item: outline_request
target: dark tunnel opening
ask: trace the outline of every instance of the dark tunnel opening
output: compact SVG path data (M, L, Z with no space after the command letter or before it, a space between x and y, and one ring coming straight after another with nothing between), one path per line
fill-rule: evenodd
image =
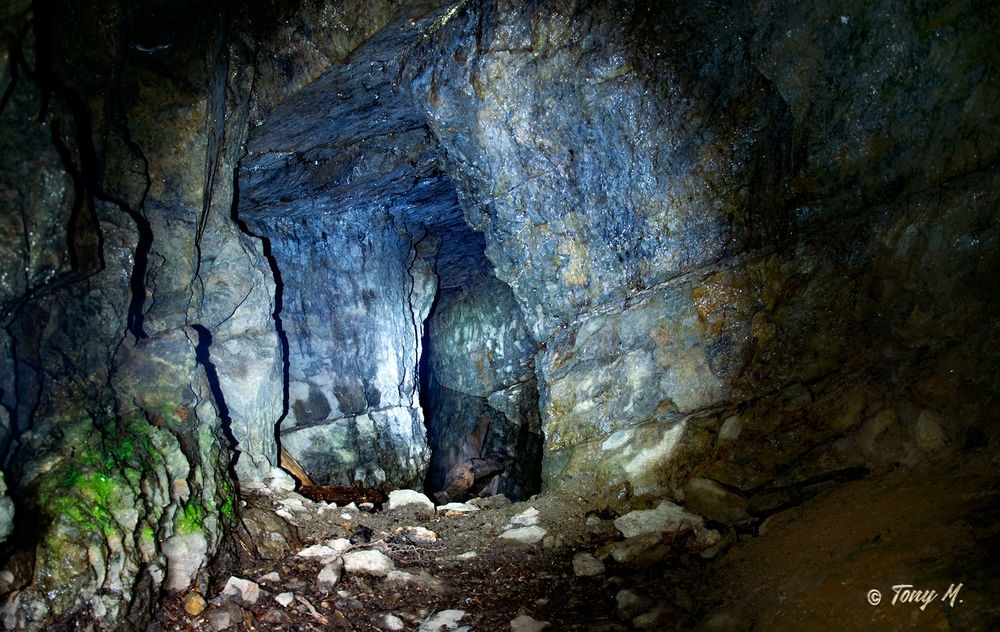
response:
M503 494L516 501L527 499L540 490L543 442L534 372L534 355L538 348L525 324L510 286L497 279L485 252L485 236L468 228L456 204L452 220L438 228L442 237L436 268L440 286L424 324L418 370L420 404L423 412L431 456L424 483L425 491L440 502L461 500L470 495ZM478 477L469 488L449 486L457 474L472 467ZM494 475L494 459L502 464L502 470Z

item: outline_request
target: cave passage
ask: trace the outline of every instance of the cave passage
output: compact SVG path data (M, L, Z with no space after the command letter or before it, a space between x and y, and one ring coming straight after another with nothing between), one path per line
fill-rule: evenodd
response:
M442 151L421 110L399 91L390 66L348 63L331 69L276 108L252 133L238 172L236 218L245 231L263 240L280 293L275 316L285 341L286 414L278 428L278 443L317 484L440 490L448 470L463 459L493 454L505 459L505 472L487 489L522 499L540 490L542 442L534 370L536 345L511 289L496 278L486 254L486 237L468 226L455 186L441 167ZM363 46L387 46L376 38Z

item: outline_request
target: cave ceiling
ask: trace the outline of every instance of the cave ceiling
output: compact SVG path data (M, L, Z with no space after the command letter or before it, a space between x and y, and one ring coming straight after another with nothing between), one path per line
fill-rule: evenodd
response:
M437 270L442 290L462 285L468 271L486 264L484 235L472 231L466 223L453 183L441 167L441 149L427 124L426 115L400 86L400 60L409 54L415 39L437 15L433 12L418 16L410 12L362 44L343 64L335 66L278 105L251 134L239 169L239 217L252 224L292 220L310 223L325 215L350 213L387 214L413 234L425 231L441 239Z

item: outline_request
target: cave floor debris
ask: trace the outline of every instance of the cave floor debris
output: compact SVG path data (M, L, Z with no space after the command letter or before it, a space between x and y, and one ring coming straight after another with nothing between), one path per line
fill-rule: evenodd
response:
M334 586L323 590L319 576L324 560L292 553L278 560L255 559L246 548L224 568L216 569L216 579L207 589L205 610L192 614L185 609L191 594L168 596L151 630L433 630L434 615L446 611L464 612L455 626L440 629L499 630L635 630L626 618L636 606L617 607L616 594L627 588L658 607L657 619L661 624L670 604L671 625L655 629L684 629L691 619L682 607L691 600L682 587L690 583L693 568L701 565L685 554L667 560L662 551L647 563L616 564L609 558L607 571L590 577L574 574L573 559L575 551L594 551L615 538L612 516L588 518L584 498L574 503L542 497L516 504L497 496L479 511L430 513L425 510L363 511L304 501L305 510L286 513L298 529L302 548L355 538L352 550L378 550L390 557L396 569L387 577L344 571ZM531 545L500 537L503 533L531 529L530 518L518 523L518 514L533 515L532 508L538 508L547 535ZM229 576L250 580L260 587L254 603L223 597ZM412 537L419 527L431 531L434 542ZM272 499L278 511L285 507L276 494Z
M366 512L314 503L286 491L253 498L254 503L269 503L296 525L301 541L281 559L257 559L242 547L219 568L203 593L168 596L150 628L152 632L171 630L457 630L526 632L532 630L819 630L912 629L961 630L986 629L1000 621L1000 607L990 598L1000 587L991 569L998 559L1000 524L995 518L1000 495L992 475L981 469L952 479L932 470L851 481L724 536L724 544L707 557L681 538L666 536L619 563L614 547L623 543L611 509L595 509L595 498L541 496L518 504L499 497L481 500L482 510L437 512L407 507ZM391 560L392 570L363 569L330 561L348 547L353 551L378 551ZM893 605L894 585L938 591L932 604L902 603L902 588ZM533 544L511 541L506 534L540 529ZM234 578L250 586L253 591L235 593L225 585ZM872 602L874 591L881 592L882 604ZM324 560L322 545L335 549ZM949 589L955 600L941 599Z

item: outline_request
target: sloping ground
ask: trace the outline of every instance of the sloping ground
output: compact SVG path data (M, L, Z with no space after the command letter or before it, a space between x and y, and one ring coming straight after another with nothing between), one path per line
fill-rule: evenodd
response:
M976 463L948 469L900 470L880 480L868 479L847 483L796 508L777 514L763 524L758 537L749 538L729 551L708 574L700 594L710 605L707 628L714 630L835 630L991 630L1000 625L1000 575L995 571L1000 554L1000 496L995 477L996 460L981 456Z

